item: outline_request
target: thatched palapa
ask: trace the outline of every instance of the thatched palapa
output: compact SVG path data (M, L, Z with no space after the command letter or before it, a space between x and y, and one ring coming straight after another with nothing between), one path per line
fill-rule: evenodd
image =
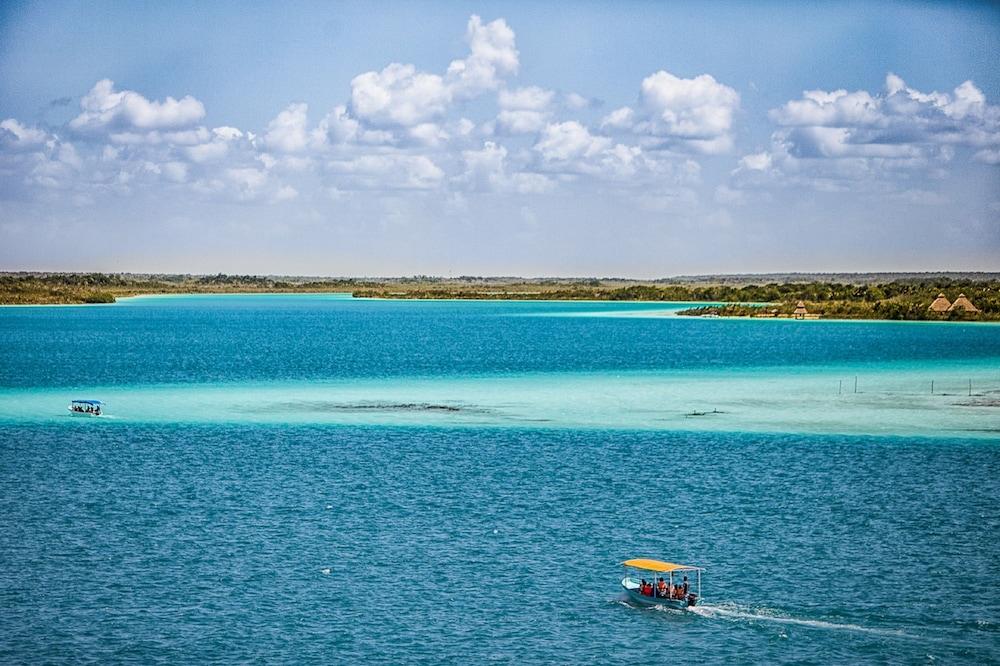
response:
M948 311L953 306L948 300L943 293L940 293L934 301L929 305L929 310L941 313Z
M964 293L959 295L955 302L948 308L948 311L963 311L969 313L976 313L980 312L967 298Z

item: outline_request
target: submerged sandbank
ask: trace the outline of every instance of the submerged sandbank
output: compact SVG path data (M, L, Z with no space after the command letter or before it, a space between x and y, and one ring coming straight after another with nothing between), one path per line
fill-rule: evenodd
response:
M108 402L106 423L306 423L360 425L439 425L488 427L600 428L681 431L730 431L1000 438L1000 368L966 363L933 367L898 364L860 368L783 368L779 369L600 373L562 373L424 378L346 379L317 382L185 384L0 390L0 422L81 422L67 415L68 399L84 395Z

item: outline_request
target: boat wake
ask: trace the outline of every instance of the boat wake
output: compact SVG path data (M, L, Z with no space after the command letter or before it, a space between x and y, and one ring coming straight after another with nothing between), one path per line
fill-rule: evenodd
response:
M901 630L870 627L849 623L841 623L819 620L792 617L768 608L755 608L730 604L696 606L687 610L702 617L749 623L762 622L776 623L809 627L819 629L859 632L880 635L902 637L913 637Z

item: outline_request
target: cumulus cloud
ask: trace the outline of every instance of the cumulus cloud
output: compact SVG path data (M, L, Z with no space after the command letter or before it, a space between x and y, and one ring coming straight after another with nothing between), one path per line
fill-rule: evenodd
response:
M875 157L893 159L932 158L950 159L952 152L942 149L947 146L967 146L982 150L1000 148L1000 107L988 105L984 94L970 81L963 82L950 93L935 92L925 93L908 86L901 77L891 73L886 76L884 93L876 96L866 91L806 91L801 99L790 101L768 114L781 129L775 136L792 156L810 158Z
M304 103L293 103L287 107L269 122L263 136L263 143L268 149L286 153L301 152L308 147L310 140L310 135L308 127L308 105Z
M556 93L536 86L529 86L511 90L501 90L498 95L498 104L501 109L508 110L520 110L543 111L549 108Z
M554 185L553 181L543 174L528 172L512 171L508 163L508 152L505 147L494 142L486 141L481 149L463 151L464 173L456 180L461 184L477 190L500 192L515 192L523 194L540 193L550 190Z
M509 134L532 134L542 130L546 125L552 114L547 112L528 110L510 110L504 109L497 114L496 125L499 132Z
M736 185L746 187L774 184L811 187L821 191L872 191L901 202L940 202L937 198L911 187L915 172L928 179L940 178L942 166L957 160L962 151L973 160L989 164L1000 162L1000 107L988 104L984 94L969 80L949 92L922 92L909 86L900 76L888 73L883 92L810 90L768 113L775 126L769 151L742 156L733 174Z
M45 144L49 138L47 133L43 130L26 126L15 119L10 118L0 121L0 145L6 148L17 150L34 149Z
M164 101L151 101L139 93L130 90L116 91L110 78L97 82L81 100L80 104L82 112L68 124L75 130L98 130L109 128L148 130L184 127L196 123L205 116L205 108L201 102L188 95L179 100L168 96Z
M417 71L413 65L392 63L379 72L367 72L354 78L351 83L351 110L360 118L375 125L390 125L411 126L443 115L451 101L452 91L441 76Z
M640 146L615 142L612 138L592 133L587 127L575 120L548 124L540 133L533 149L540 159L539 170L570 174L585 175L615 180L633 179L640 172L655 179L670 176L674 166L669 159L657 160L646 154ZM633 185L642 181L634 180Z
M604 117L601 122L602 129L626 129L632 127L634 121L635 113L633 109L627 106L616 109Z
M568 121L549 125L544 129L534 147L544 160L548 162L563 162L585 158L593 157L611 146L612 142L610 138L592 135L588 129L577 121Z
M552 114L549 110L555 97L555 92L535 86L531 86L510 90L504 89L499 92L497 101L500 109L496 119L496 128L500 133L509 134L523 134L536 133L543 129L551 118Z
M473 14L467 23L466 40L470 49L470 55L464 59L452 61L447 70L447 75L450 88L459 95L467 95L498 87L502 78L516 73L519 67L519 54L515 42L515 34L503 19L497 19L485 25L479 16Z
M357 118L374 126L389 127L395 126L410 127L443 117L455 98L469 97L500 86L503 77L516 73L519 65L519 55L515 45L515 34L502 18L486 24L475 14L468 21L466 37L470 51L468 57L452 61L444 75L420 71L412 64L391 63L380 71L369 71L355 77L351 83L351 111Z
M679 77L663 69L643 79L640 88L639 103L636 108L626 106L617 109L603 118L601 125L606 130L631 132L640 138L647 148L677 148L708 154L728 152L732 146L731 130L734 116L740 105L740 96L734 89L718 81L707 73L689 79Z
M650 114L651 128L654 132L681 138L710 140L725 135L731 128L734 113L739 106L740 98L735 90L716 81L711 75L703 74L691 79L681 78L662 70L643 80L641 99Z

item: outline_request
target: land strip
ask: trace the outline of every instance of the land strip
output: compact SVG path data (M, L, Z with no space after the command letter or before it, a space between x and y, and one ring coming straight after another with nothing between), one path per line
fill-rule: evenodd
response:
M512 300L524 299L694 302L681 315L700 316L794 317L800 300L810 317L912 320L1000 320L1000 273L760 274L756 275L685 276L655 280L633 280L625 278L536 278L463 276L455 278L420 276L400 278L342 278L289 276L62 273L21 273L0 273L0 304L57 304L112 303L120 297L148 294L265 293L307 293L348 292L359 298ZM958 309L937 313L929 307L942 292L951 303L962 293L980 312L976 313ZM724 303L719 306L695 306L697 302Z

